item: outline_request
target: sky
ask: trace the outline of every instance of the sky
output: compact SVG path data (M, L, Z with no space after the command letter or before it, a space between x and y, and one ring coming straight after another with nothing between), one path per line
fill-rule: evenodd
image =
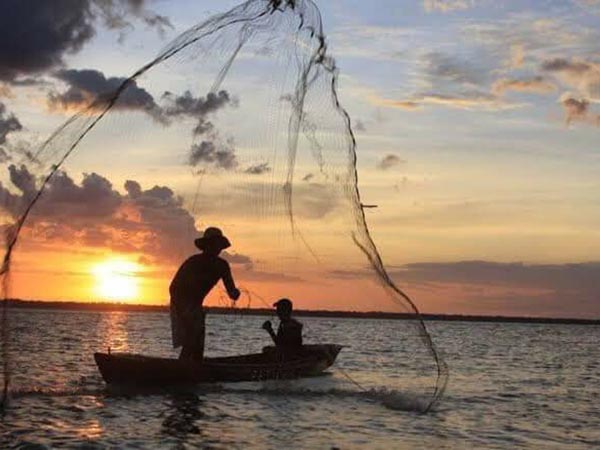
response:
M329 52L339 69L339 98L349 114L357 142L358 180L363 203L378 206L364 210L371 235L392 278L424 312L436 313L600 318L600 160L597 141L600 127L600 2L596 0L530 1L452 0L372 1L332 0L318 3ZM309 91L294 170L294 229L286 216L283 191L290 162L285 151L297 59L304 47L284 34L259 34L241 50L223 82L211 93L214 80L236 40L202 43L138 79L53 178L23 228L11 271L10 296L44 300L125 301L133 303L168 303L168 284L179 263L194 252L193 241L207 225L220 226L234 244L225 254L244 293L242 304L262 308L280 295L291 297L302 308L319 309L402 311L378 286L365 257L352 242L354 216L345 196L335 187L347 169L343 130L327 99L328 85L318 83ZM237 5L234 1L58 0L52 5L28 0L8 0L0 8L0 206L7 231L75 131L97 112L78 118L45 151L43 161L31 158L55 129L105 91L113 89L187 29ZM228 305L220 289L207 300L207 304Z

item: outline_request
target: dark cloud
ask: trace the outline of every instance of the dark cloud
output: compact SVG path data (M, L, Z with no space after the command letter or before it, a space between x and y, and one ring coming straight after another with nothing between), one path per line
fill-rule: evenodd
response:
M561 97L561 103L563 107L565 115L565 122L568 126L574 122L581 122L593 125L600 126L600 114L590 112L590 102L583 98L575 98L567 93Z
M36 180L33 174L23 165L19 167L10 164L9 169L9 175L11 183L21 191L23 195L23 200L28 201L30 200L35 196L36 192Z
M168 125L173 118L188 117L197 122L192 131L193 136L203 135L203 141L190 147L188 163L195 168L202 164L208 165L221 169L231 170L236 168L238 164L232 140L223 140L208 117L228 105L237 106L237 100L233 99L227 91L223 90L216 93L209 93L204 97L195 97L188 91L179 96L167 91L163 96L164 106L158 105L150 93L132 81L123 92L114 106L115 109L140 111L144 112L163 125ZM96 70L70 70L56 71L55 76L69 87L62 93L53 92L49 94L48 101L51 108L62 110L81 110L85 108L102 109L107 105L104 101L127 80L122 77L108 77ZM259 165L247 169L249 173L258 174L268 170L267 166Z
M146 8L146 0L55 0L49 1L27 0L3 0L0 18L0 80L12 81L22 76L34 75L63 64L65 55L77 52L95 35L97 18L102 20L107 27L123 30L132 25L127 18L134 17L160 29L170 25L167 18L153 13Z
M169 91L163 94L164 105L158 105L150 93L137 85L136 81L131 81L115 103L114 108L124 110L136 110L144 112L160 123L167 125L173 117L189 117L197 122L192 132L193 136L204 135L206 143L218 147L218 151L232 151L230 143L224 143L216 130L214 125L207 117L228 105L237 106L237 100L233 99L227 91L222 90L217 93L209 93L204 97L194 97L188 90L178 97ZM67 90L61 93L54 92L49 94L48 99L51 109L68 110L77 110L96 105L100 109L105 107L104 99L109 98L127 79L123 77L107 77L102 72L95 70L77 70L73 69L57 71L54 76L68 85ZM199 152L198 148L192 148L190 160L197 159ZM222 162L221 166L230 165L232 161L224 161L222 153L216 158ZM204 144L202 151L209 150Z
M13 114L7 113L6 108L4 104L0 102L0 145L5 144L7 139L8 134L19 131L23 128L20 122Z
M168 104L162 109L165 117L186 117L191 118L197 122L192 131L193 136L203 136L204 140L198 144L193 144L190 149L189 156L189 164L194 167L203 164L211 165L217 168L229 170L235 169L238 165L232 140L224 141L216 130L214 124L209 120L208 116L227 106L237 106L237 100L232 98L227 91L223 90L216 93L210 92L204 97L195 97L188 91L179 97L169 92L164 93L163 98Z
M463 59L438 52L433 52L425 55L422 62L424 66L425 75L433 87L437 89L447 87L444 85L457 85L471 87L481 86L486 81L486 73L483 69L473 66L470 60Z
M542 69L550 72L565 71L581 74L586 72L590 70L590 66L586 63L582 62L575 62L562 58L553 58L555 59L548 60L542 63Z
M190 252L193 248L193 239L199 235L193 216L184 208L182 199L174 194L172 190L165 186L156 186L145 190L136 182L131 180L126 182L127 195L123 197L124 204L129 211L133 211L133 215L127 214L122 217L122 222L115 223L122 229L137 236L136 249L148 255L169 260L175 260Z
M445 263L422 263L408 264L394 275L405 280L420 283L436 283L481 286L486 290L494 287L513 290L515 298L505 297L502 303L506 305L514 304L515 300L534 311L555 310L564 314L584 311L600 314L600 262L553 264L502 263L483 261L464 261ZM538 292L536 304L524 292ZM476 294L482 303L486 301L485 294Z
M224 250L221 255L221 256L231 264L234 265L242 265L247 270L252 270L254 265L253 260L249 256L239 253L230 253Z
M121 204L121 197L119 193L113 190L110 182L105 178L95 173L85 174L80 186L64 172L57 172L48 183L43 196L36 206L32 211L33 216L42 220L53 218L60 219L67 217L77 219L94 219L113 214ZM36 194L39 186L36 179L26 166L9 165L10 181L21 192L20 201L11 205L2 204L12 215L19 215Z
M146 0L92 0L98 11L106 27L111 29L124 30L132 27L131 22L126 18L134 17L142 21L149 26L157 29L159 33L163 34L167 28L174 28L166 16L158 15L145 7Z
M199 144L193 144L190 150L189 162L191 166L195 167L201 164L208 164L220 169L230 170L236 168L238 164L233 145L217 143L210 141L204 141Z
M51 108L65 110L73 109L78 110L93 104L97 99L101 100L116 91L126 79L121 77L107 77L102 73L96 70L72 70L62 70L56 73L56 77L67 84L68 88L64 93L49 93L48 101ZM158 121L166 122L161 109L156 103L152 95L132 81L124 91L114 106L115 109L139 110L145 112ZM105 106L101 102L98 106Z
M193 131L193 135L201 135L214 131L214 126L207 118L208 115L217 111L228 105L236 106L237 101L233 100L227 91L222 90L217 93L210 92L204 97L194 97L188 90L182 96L174 96L171 92L167 92L162 96L169 102L164 111L167 116L172 117L185 116L196 119L198 122Z
M378 162L377 167L378 169L383 170L387 170L393 167L395 167L406 162L400 158L396 155L392 154L387 154Z
M565 317L590 316L600 317L600 262L549 264L504 263L487 261L459 261L435 263L414 263L390 268L389 275L405 284L410 284L412 289L427 289L434 295L446 295L444 306L458 312L463 311L490 314L515 315L513 314L554 315ZM373 274L367 268L357 271L336 271L331 273L333 277L344 279L349 278L368 277ZM460 299L450 297L459 295Z
M547 60L542 63L542 70L556 75L558 79L568 86L577 90L579 95L587 99L600 100L600 64L582 60L570 60L563 58L556 58Z
M245 173L255 175L259 175L270 172L272 170L271 169L268 163L263 163L259 164L253 165L244 170Z
M193 238L199 235L194 219L184 207L182 199L166 186L156 186L144 190L138 182L129 179L125 184L125 195L114 190L109 180L96 173L84 174L82 181L78 184L66 173L58 171L49 182L43 195L32 211L30 235L33 241L47 241L108 247L116 251L140 253L155 261L174 261L193 251ZM18 167L11 165L9 169L11 183L21 193L15 194L0 183L0 206L8 213L14 216L20 215L36 193L40 184L25 166Z
M526 264L521 262L505 263L475 260L443 263L414 263L404 265L396 274L406 274L406 278L413 281L448 282L483 284L498 286L508 286L548 288L563 290L586 286L600 294L600 285L597 281L600 277L600 262L565 264Z

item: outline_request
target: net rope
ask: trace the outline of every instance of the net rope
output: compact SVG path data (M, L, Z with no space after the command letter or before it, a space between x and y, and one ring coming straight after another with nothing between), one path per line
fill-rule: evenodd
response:
M192 211L204 211L203 222L212 220L205 207L223 204L235 197L245 203L247 217L271 218L286 217L287 227L274 220L277 229L270 234L281 250L305 254L314 266L325 267L334 250L321 244L313 236L326 231L314 232L317 222L311 213L327 200L336 207L336 217L324 216L336 239L352 243L390 299L401 311L409 313L413 319L401 322L411 326L436 369L425 412L429 411L442 397L448 381L448 367L437 349L414 301L390 276L369 229L358 181L357 144L350 117L338 95L339 68L329 52L319 9L312 0L249 0L224 13L215 15L178 36L152 60L124 79L115 90L101 95L66 121L31 155L21 161L40 181L33 196L24 199L22 208L4 213L10 218L3 227L5 249L1 271L4 306L2 312L3 406L8 398L11 370L10 361L8 304L13 253L25 227L36 222L35 208L73 154L94 142L94 135L109 134L110 125L102 126L108 119L117 124L119 114L132 114L127 103L128 95L145 82L152 85L152 74L173 72L173 67L193 79L178 91L179 99L204 93L206 100L226 97L227 89L239 88L244 67L257 84L255 97L241 97L237 111L230 112L233 123L253 101L263 101L262 114L245 116L251 127L261 132L260 138L254 138L244 129L234 139L213 130L235 130L236 123L205 124L206 115L200 117L192 134L193 142L188 160L197 182L192 189ZM170 125L181 117L191 118L192 114L179 109L171 93L164 91L165 105L155 105L154 120ZM259 167L265 168L262 184L247 184L253 188L241 192L239 185L253 176L251 169ZM233 182L223 181L222 172L234 167ZM221 186L206 199L202 195L219 182ZM280 258L282 271L293 271L293 262L284 267L284 258ZM261 298L259 294L246 287L247 297ZM264 249L264 255L278 258L272 249ZM231 148L235 141L239 150L236 155ZM358 387L365 389L349 375L345 374ZM306 194L311 186L318 190L310 195ZM318 183L306 184L317 178ZM255 58L248 58L253 50Z

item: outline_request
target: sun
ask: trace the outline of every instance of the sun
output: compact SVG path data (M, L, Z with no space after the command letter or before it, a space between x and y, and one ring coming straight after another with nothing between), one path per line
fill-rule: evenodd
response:
M135 299L139 293L139 282L137 274L140 270L139 264L125 259L112 258L93 265L92 272L96 280L95 289L96 294L103 299L118 301L126 301Z

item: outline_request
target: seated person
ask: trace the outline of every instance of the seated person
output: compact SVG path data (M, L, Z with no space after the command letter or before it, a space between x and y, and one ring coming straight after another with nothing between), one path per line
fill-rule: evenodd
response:
M290 351L300 350L302 346L302 324L291 317L293 307L291 301L284 297L273 304L276 310L280 322L276 335L273 329L271 322L268 320L263 323L262 328L269 333L278 350Z

